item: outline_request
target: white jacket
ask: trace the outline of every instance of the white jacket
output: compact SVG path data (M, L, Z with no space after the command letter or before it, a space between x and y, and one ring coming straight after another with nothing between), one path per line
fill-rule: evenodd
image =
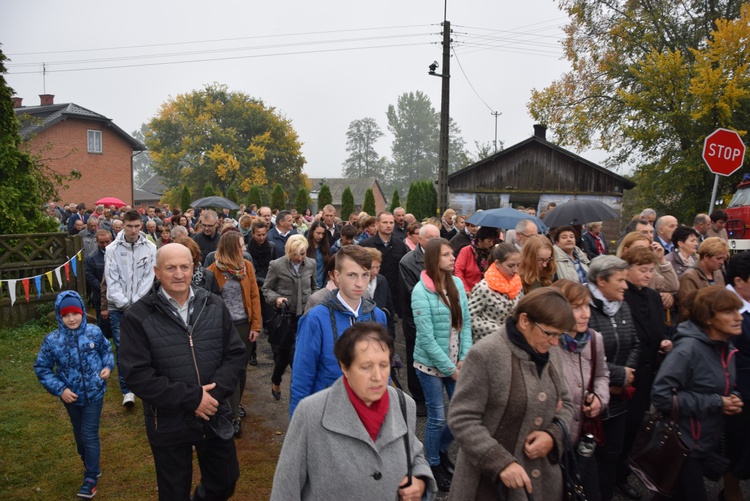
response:
M141 233L137 241L132 245L125 240L125 231L121 231L112 243L107 246L105 253L105 265L104 274L106 278L107 290L107 298L110 310L125 310L150 291L155 275L154 270L156 254L156 246Z

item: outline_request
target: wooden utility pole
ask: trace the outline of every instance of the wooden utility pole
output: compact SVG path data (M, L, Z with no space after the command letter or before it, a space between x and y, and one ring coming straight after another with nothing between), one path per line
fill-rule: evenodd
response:
M439 144L438 185L438 209L441 215L448 207L448 184L447 180L448 176L449 130L450 120L449 109L450 87L450 55L451 33L450 22L446 20L443 23L443 56L442 87L440 131Z

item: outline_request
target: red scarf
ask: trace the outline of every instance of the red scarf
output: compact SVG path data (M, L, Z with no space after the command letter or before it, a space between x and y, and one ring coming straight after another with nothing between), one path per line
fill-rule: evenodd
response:
M387 388L380 400L376 401L369 407L356 395L349 385L346 377L344 375L343 379L346 390L350 400L354 407L361 421L374 443L375 441L389 408L389 396Z

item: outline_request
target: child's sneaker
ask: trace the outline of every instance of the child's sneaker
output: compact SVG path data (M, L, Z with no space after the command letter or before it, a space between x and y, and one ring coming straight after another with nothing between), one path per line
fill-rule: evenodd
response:
M83 484L76 495L80 498L91 499L96 495L97 489L97 483L96 479L86 478Z

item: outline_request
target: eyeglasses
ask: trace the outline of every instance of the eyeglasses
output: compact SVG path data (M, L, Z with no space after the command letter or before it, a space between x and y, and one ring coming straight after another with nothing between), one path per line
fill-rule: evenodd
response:
M555 259L551 257L549 258L538 258L538 263L542 264L546 264L550 263Z
M534 325L538 327L543 333L551 339L558 338L567 334L567 332L553 333L550 332L544 329L541 325L534 321Z

